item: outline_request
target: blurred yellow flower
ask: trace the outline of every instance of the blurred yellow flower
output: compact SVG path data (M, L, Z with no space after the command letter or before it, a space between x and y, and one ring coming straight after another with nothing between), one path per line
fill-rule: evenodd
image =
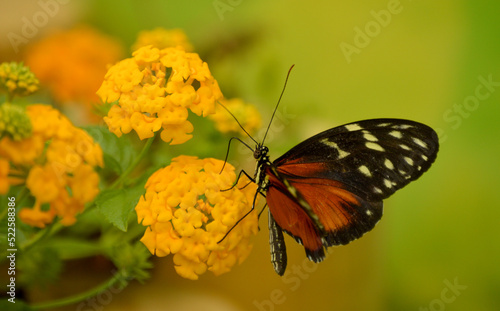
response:
M71 30L58 32L44 38L28 47L25 56L26 63L40 80L42 85L49 89L56 101L63 104L84 104L90 113L92 105L100 101L95 93L99 87L107 70L107 66L119 60L123 54L123 49L117 41L90 27L81 26Z
M244 101L238 98L232 99L222 99L220 102L229 110L245 129L250 134L261 127L261 117L259 112L253 105L245 103ZM246 135L231 115L222 107L218 106L215 113L208 118L215 122L216 129L223 133L237 132L243 135Z
M38 90L39 84L38 80L28 67L24 66L23 63L11 62L9 63L4 63L0 64L0 90L7 92L11 97L16 95L23 96L27 96Z
M22 209L20 213L19 212L19 217L26 223L34 227L44 228L46 224L51 223L55 215L53 209L46 211L42 211L40 206L40 202L36 200L34 207L30 209Z
M209 269L216 275L228 272L237 263L243 262L251 251L250 237L258 232L257 215L255 211L246 216L227 236L222 242L218 243L235 223L243 217L251 208L256 189L253 183L243 188L244 182L228 191L219 191L231 187L236 179L233 167L228 162L220 175L223 161L213 159L200 159L188 156L180 156L173 159L170 165L155 172L146 183L146 193L140 199L136 207L139 223L148 227L141 241L145 244L152 254L162 257L172 253L176 271L183 277L194 280Z
M14 141L18 141L31 136L32 126L29 118L24 108L18 105L11 104L6 102L0 105L0 137L5 135L9 135Z
M0 158L0 194L3 194L7 193L10 186L8 178L10 166L8 161L5 159Z
M192 138L193 125L188 121L188 109L198 115L206 116L214 113L216 101L223 97L216 80L212 76L206 63L202 61L196 53L188 53L180 48L171 48L159 49L152 46L147 46L139 49L133 53L133 57L119 62L109 69L104 81L97 93L103 102L111 103L117 101L111 108L104 119L110 131L119 136L132 130L136 131L140 139L152 138L154 133L162 129L161 138L166 142L172 144L180 144Z
M163 49L169 47L182 47L185 51L190 52L194 49L192 46L183 30L179 29L166 29L159 27L152 30L148 30L142 31L138 34L136 41L132 47L132 52L142 47L150 45L159 49Z
M32 136L15 142L8 135L0 139L0 175L9 175L9 185L0 184L0 193L5 194L8 190L10 185L19 183L21 175L25 178L26 186L35 200L34 208L23 208L19 213L19 218L24 222L32 226L42 227L51 222L55 216L60 216L62 225L70 225L74 223L76 214L82 211L86 203L92 201L99 191L98 187L99 179L97 173L93 170L97 166L103 167L103 157L101 149L86 132L73 126L71 122L58 111L49 106L39 104L27 106L26 111L32 124Z

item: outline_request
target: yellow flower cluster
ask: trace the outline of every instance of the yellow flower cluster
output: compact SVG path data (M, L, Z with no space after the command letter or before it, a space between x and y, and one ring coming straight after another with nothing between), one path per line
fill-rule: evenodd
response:
M253 105L247 104L242 100L238 98L232 99L224 99L220 101L234 116L247 131L251 133L260 128L261 124L261 117L259 112ZM215 114L209 116L209 119L215 122L217 130L223 133L234 132L234 133L238 132L244 135L246 135L231 115L222 107L218 106Z
M202 61L196 53L188 53L180 48L171 48L159 49L151 46L147 46L139 49L133 53L133 57L124 60L111 67L106 75L103 83L97 93L103 102L118 102L113 105L104 119L108 126L109 130L119 136L123 133L129 133L133 128L141 139L149 138L162 128L161 139L172 144L180 144L192 138L193 125L188 121L188 109L195 114L206 116L214 113L216 101L223 97L216 80L212 76L206 63Z
M103 167L103 157L101 149L86 132L73 126L69 120L58 111L49 106L39 104L27 106L26 111L32 125L32 136L16 142L6 135L0 141L0 175L6 176L11 175L13 179L19 181L20 175L25 177L26 185L35 200L34 208L22 208L18 216L22 221L32 226L43 227L53 220L55 216L59 216L63 225L72 225L75 221L75 215L83 210L86 203L92 201L99 191L98 187L99 179L97 173L93 170L97 166ZM9 184L0 184L1 193L5 194L9 188Z
M26 63L40 80L43 86L47 87L57 101L63 104L72 103L85 103L90 109L92 104L98 103L99 100L95 93L99 87L109 64L113 64L123 56L123 48L118 42L94 29L87 26L81 26L70 30L58 32L48 36L28 47L25 58Z
M38 90L39 82L35 75L30 71L28 67L24 66L23 63L11 62L9 63L4 63L0 64L0 89L6 92L12 96L10 97L17 95L22 96L26 96Z
M193 50L193 47L185 33L180 29L170 29L170 30L159 27L153 30L141 31L132 47L132 52L142 47L146 46L151 45L159 49L163 49L169 47L182 47L185 51L190 52Z
M32 129L30 120L24 108L18 105L8 103L4 103L0 105L0 138L6 134L10 136L14 141L18 141L31 136L31 131Z
M251 249L250 236L257 234L257 215L255 211L244 218L227 236L222 242L218 243L234 224L250 210L256 189L255 183L241 189L244 183L227 191L219 191L231 187L236 178L233 167L226 163L223 173L219 174L223 165L223 161L212 159L199 159L195 157L179 156L168 166L155 172L147 181L145 194L140 200L136 208L139 223L148 227L141 241L145 244L152 254L159 256L174 254L173 260L178 274L186 278L195 280L208 269L217 275L227 272L237 263L241 263L248 256Z

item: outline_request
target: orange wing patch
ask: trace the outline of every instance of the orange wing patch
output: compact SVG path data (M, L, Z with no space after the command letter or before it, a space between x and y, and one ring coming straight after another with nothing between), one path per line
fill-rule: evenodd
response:
M276 176L269 174L271 185L266 195L266 198L269 209L277 224L286 232L293 237L304 246L306 253L310 260L317 262L321 261L324 257L323 245L321 235L315 227L313 222L301 206L297 202L294 198L289 195L286 187Z
M318 216L326 231L337 231L348 225L356 220L357 212L355 207L360 205L361 199L350 192L339 187L341 183L326 179L309 178L302 180L290 180L290 182L301 194L305 200L309 203L313 210Z
M280 165L278 169L279 169L280 173L283 173L287 175L294 176L310 177L315 176L320 172L324 172L327 168L325 163L316 162L316 163L299 163L300 158L295 160L286 162L285 164ZM332 170L329 167L328 170Z
M301 167L305 164L293 164L287 166L286 170L279 168L280 178L268 171L270 186L266 195L269 208L277 224L290 235L303 244L309 258L317 263L324 258L324 246L343 245L353 241L372 229L382 216L382 202L368 202L346 189L341 182L324 178L315 178L302 176L307 172L299 172L292 170L295 174L291 174L288 169ZM309 207L325 228L319 229L308 215L307 211ZM306 201L309 206L301 206L301 200ZM316 163L311 168L322 167Z
M303 198L310 206L325 228L324 244L327 246L346 244L360 237L365 233L372 229L382 216L382 202L369 202L352 193L344 188L342 183L337 181L321 178L289 178L288 182L300 193Z

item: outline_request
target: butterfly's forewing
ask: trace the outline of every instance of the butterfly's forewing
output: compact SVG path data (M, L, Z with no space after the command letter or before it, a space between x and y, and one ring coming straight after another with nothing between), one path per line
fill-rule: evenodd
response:
M303 244L310 259L317 262L324 258L323 246L329 246L349 243L373 228L382 215L382 200L422 175L430 166L436 157L438 149L438 139L436 134L430 127L413 121L396 119L373 119L348 124L325 131L306 140L293 148L275 161L273 167L268 168L269 186L267 193L267 202L277 224L284 230ZM309 215L315 215L319 221L312 219Z

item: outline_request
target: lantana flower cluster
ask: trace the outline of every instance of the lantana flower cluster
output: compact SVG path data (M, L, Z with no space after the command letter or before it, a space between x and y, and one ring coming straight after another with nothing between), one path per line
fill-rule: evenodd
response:
M242 135L246 135L235 120L235 117L241 125L248 133L252 133L261 127L261 117L257 109L253 105L245 103L241 98L234 98L232 99L224 99L219 102L227 108L219 107L221 106L216 107L216 111L214 115L209 115L208 118L215 122L216 129L222 133L239 133ZM234 119L226 110L227 109L234 115Z
M24 182L34 198L34 207L23 207L18 215L22 221L32 226L43 227L53 221L56 216L61 217L61 224L70 225L76 221L75 216L84 209L86 203L92 201L99 192L98 188L99 178L94 168L103 166L102 150L85 131L75 127L70 121L57 110L49 106L38 104L26 106L26 112L32 127L32 136L17 141L8 136L4 136L0 141L0 175L7 177L0 187L0 194L6 194L10 186Z
M1 64L0 65L0 90L9 93L11 97L16 96L25 96L29 95L38 90L39 86L39 82L35 75L31 72L29 68L22 63L12 62L8 63L6 62Z
M255 211L246 216L237 226L233 227L250 209L256 190L255 184L251 184L246 187L244 182L232 188L236 178L233 167L227 163L221 173L224 162L216 159L200 159L188 156L180 156L173 159L170 165L155 172L146 183L146 192L136 207L139 223L148 227L141 240L155 256L164 256L174 254L173 260L178 274L189 279L198 279L199 275L209 270L218 275L229 271L236 263L240 263L248 256L251 249L250 237L258 231L257 215ZM218 242L232 229L222 242Z
M151 46L147 46L139 49L133 53L133 57L121 61L110 68L106 75L103 83L97 93L103 102L111 103L115 102L104 119L110 131L120 136L134 130L141 140L152 137L156 131L162 130L161 135L162 140L171 144L181 144L192 138L193 125L188 121L188 110L198 115L206 116L214 113L216 101L221 99L222 95L217 82L211 74L206 63L202 61L197 53L188 53L182 48L169 48L161 49Z

